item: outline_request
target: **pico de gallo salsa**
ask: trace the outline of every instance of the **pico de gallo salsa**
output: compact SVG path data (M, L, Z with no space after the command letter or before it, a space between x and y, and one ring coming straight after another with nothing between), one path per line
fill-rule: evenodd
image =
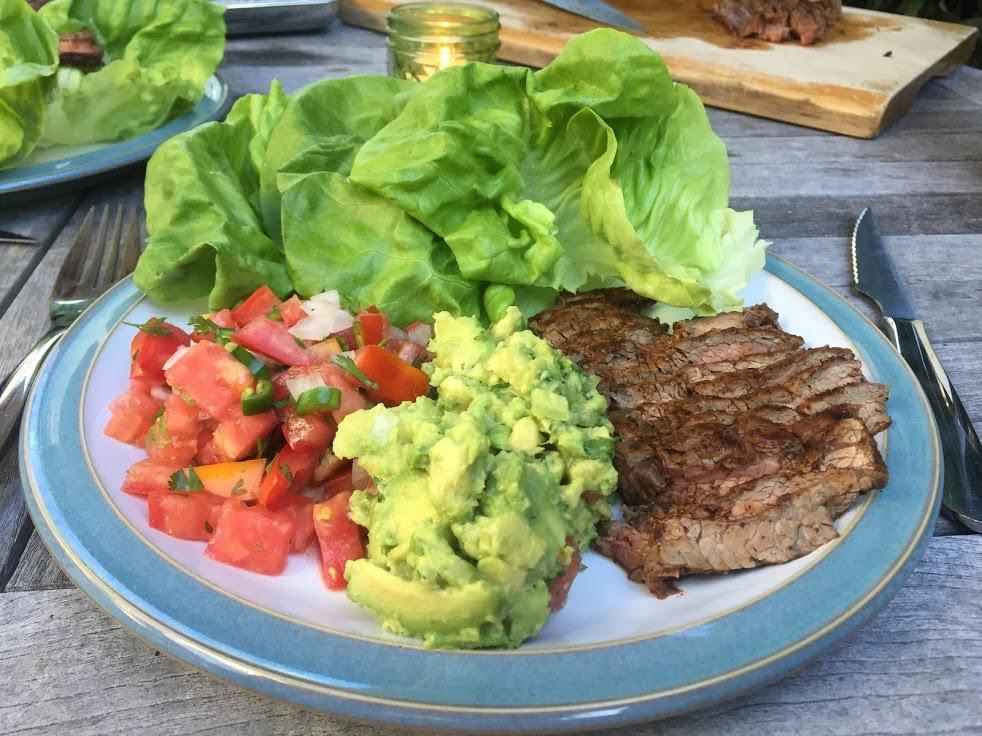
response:
M344 563L365 556L364 530L348 518L348 504L354 489L372 489L372 479L357 464L337 458L330 449L338 424L346 415L379 403L390 405L413 400L429 391L428 377L420 370L432 332L430 325L416 322L401 330L375 307L354 314L342 308L337 292L326 292L303 301L295 295L283 301L264 285L235 307L193 317L187 330L157 317L133 326L129 388L111 403L106 436L145 449L148 457L127 469L122 490L147 499L149 526L177 538L206 542L205 554L214 560L258 573L276 576L285 569L289 555L303 553L317 541L325 585L334 590L345 588Z

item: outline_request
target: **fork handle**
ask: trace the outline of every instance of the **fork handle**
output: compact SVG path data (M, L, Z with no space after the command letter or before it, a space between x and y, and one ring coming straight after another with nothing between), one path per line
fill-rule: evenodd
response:
M57 344L65 332L65 328L52 328L41 338L10 375L0 391L0 448L4 447L17 425L33 382L45 358L53 347Z

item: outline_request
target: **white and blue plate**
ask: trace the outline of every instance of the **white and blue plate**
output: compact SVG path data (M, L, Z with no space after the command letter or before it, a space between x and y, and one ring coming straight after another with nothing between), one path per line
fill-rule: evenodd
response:
M514 651L434 651L384 633L367 613L322 585L315 551L291 558L284 576L266 578L206 559L203 544L176 540L148 527L145 502L120 491L123 473L143 453L102 436L110 400L126 387L132 328L121 324L160 314L182 323L191 315L154 308L127 279L108 292L77 321L41 372L26 411L21 440L21 467L29 509L42 539L75 583L140 638L198 667L265 694L345 716L429 730L535 733L624 725L701 708L771 682L828 648L885 604L921 554L939 507L939 446L933 419L914 377L880 332L840 297L778 258L768 257L767 270L752 281L746 303L765 301L780 313L782 326L814 346L827 344L855 348L869 376L890 386L888 443L880 436L890 472L889 486L860 500L839 522L841 537L800 560L745 572L683 581L684 594L660 602L607 559L589 552L565 608L551 619L538 637Z
M99 176L147 160L159 146L169 138L192 129L200 124L218 119L223 116L227 107L229 90L226 82L215 74L206 82L202 98L190 111L149 132L122 141L81 146L53 146L36 150L30 157L13 168L0 170L0 200L23 196L35 190L63 189L89 178Z

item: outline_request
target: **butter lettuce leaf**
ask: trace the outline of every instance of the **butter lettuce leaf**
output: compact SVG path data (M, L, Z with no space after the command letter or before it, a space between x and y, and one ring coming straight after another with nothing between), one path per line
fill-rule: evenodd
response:
M752 275L763 268L766 244L760 240L751 213L736 213L728 208L729 168L725 145L714 133L700 99L689 87L672 82L660 57L634 37L604 28L573 39L551 65L536 74L534 97L541 107L552 110L585 107L603 118L608 127L606 151L592 164L584 185L580 207L590 226L613 250L618 275L630 289L669 305L687 308L698 314L710 314L743 306L740 293Z
M327 290L337 289L353 309L375 305L401 326L418 320L430 321L434 312L444 310L459 314L481 317L480 285L462 277L450 249L432 232L411 218L403 209L357 185L340 173L321 172L308 175L288 188L283 195L283 230L285 251L294 287L304 297Z
M0 0L0 168L14 165L30 154L38 143L45 116L44 95L58 65L58 35L22 0Z
M333 172L348 176L355 155L362 145L398 114L408 95L418 86L410 82L377 76L356 76L342 79L325 80L309 85L292 96L286 109L271 134L268 147L260 168L262 211L267 230L273 238L280 239L281 192L306 175L317 172Z
M214 72L223 56L225 29L222 6L206 0L54 0L41 9L40 14L57 33L91 30L104 48L107 64L99 70L86 74L74 69L61 69L48 108L42 140L45 145L62 144L74 145L125 139L152 130L192 106L202 95L206 81Z
M157 302L175 302L208 296L211 308L231 305L264 283L283 296L293 290L281 246L265 233L259 212L259 174L255 163L263 157L270 130L285 108L286 97L276 82L268 95L250 95L237 100L224 123L209 123L167 141L155 153L148 164L145 200L149 238L134 275L135 284Z

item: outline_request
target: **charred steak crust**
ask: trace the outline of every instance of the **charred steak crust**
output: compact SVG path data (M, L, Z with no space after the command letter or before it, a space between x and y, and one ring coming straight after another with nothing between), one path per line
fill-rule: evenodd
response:
M716 0L709 12L732 33L740 37L758 37L770 42L780 43L796 37L802 45L811 45L826 35L842 17L842 0Z
M659 597L676 592L674 581L683 575L726 572L786 561L802 556L837 536L833 523L861 494L886 485L887 473L873 436L888 426L886 386L867 382L852 350L830 347L804 348L802 339L778 328L778 315L766 305L678 323L671 334L639 311L649 302L613 289L562 298L556 306L531 320L531 328L597 378L611 405L609 416L619 436L615 454L625 521L608 523L602 531L596 547Z

